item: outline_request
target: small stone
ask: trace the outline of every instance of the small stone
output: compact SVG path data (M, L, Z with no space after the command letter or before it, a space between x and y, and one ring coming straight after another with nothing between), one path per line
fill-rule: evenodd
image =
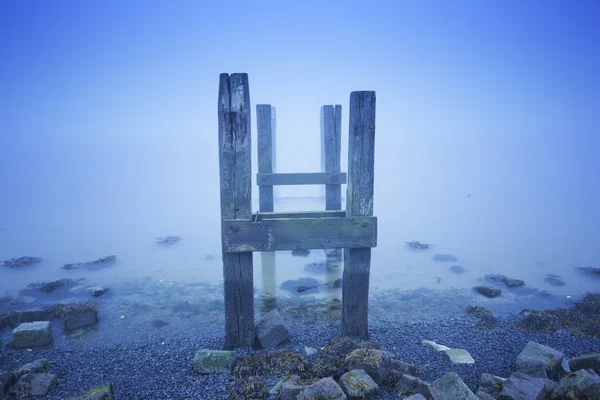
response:
M433 382L429 386L432 397L435 400L478 400L477 396L475 395L455 372L449 372L444 375Z
M481 294L489 298L494 298L500 296L502 292L500 289L489 286L478 286L474 287L474 289Z
M339 381L340 386L350 400L366 399L371 398L379 391L379 387L365 371L360 369L354 369L342 375Z
M547 379L554 379L562 369L562 363L564 356L562 352L553 349L535 342L530 341L517 357L516 364L516 370L532 377Z
M348 398L340 387L331 377L327 377L320 380L305 389L297 396L297 400L344 400Z
M51 388L57 381L56 375L47 373L30 373L22 376L16 384L10 389L10 393L15 396L21 398L30 396L41 397L46 396Z
M257 323L255 327L256 337L257 341L261 348L265 349L271 347L276 346L288 340L290 336L289 331L283 323L283 321L277 310L272 310L261 318Z
M52 331L50 322L46 321L35 321L37 322L22 323L13 330L13 347L22 349L25 348L31 348L44 346L50 344L52 341Z
M472 364L476 362L472 357L467 350L451 348L451 349L442 350L443 353L446 354L452 363L457 364Z
M109 290L109 288L101 287L92 287L88 289L89 293L94 297L98 297L108 292Z
M596 373L600 375L600 353L592 353L584 355L569 360L569 365L570 369L574 372L583 369L593 369Z
M193 367L194 371L200 374L226 374L230 373L233 365L237 357L235 352L231 351L202 349L196 352L193 363Z

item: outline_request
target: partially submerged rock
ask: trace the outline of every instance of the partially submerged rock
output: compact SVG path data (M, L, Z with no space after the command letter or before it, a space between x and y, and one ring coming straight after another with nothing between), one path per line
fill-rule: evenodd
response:
M482 286L478 286L474 287L475 290L481 294L489 298L494 298L500 296L502 292L500 289L489 286L481 285Z
M2 264L3 266L15 269L40 263L44 260L38 257L33 257L25 256L23 257L10 259L3 262Z
M555 286L563 286L566 284L565 283L562 277L558 275L554 274L547 274L545 277L545 281Z
M600 279L600 268L596 267L586 266L588 267L577 267L578 270L585 275L596 279Z
M83 266L86 266L93 269L104 267L114 264L117 260L117 255L108 255L110 256L102 257L93 261L88 261L80 263L76 263L66 264L61 268L69 270L77 269Z
M507 276L499 274L490 274L485 276L485 279L492 282L497 283L502 283L506 285L506 286L510 288L519 287L524 285L524 281L522 280L512 278L508 278Z
M52 341L52 329L49 321L37 321L36 322L22 323L13 330L13 341L12 346L19 349L41 347L50 344Z
M175 244L179 242L179 241L183 239L179 236L167 236L163 237L158 237L157 240L157 244L165 246L170 246Z
M465 273L466 271L467 270L463 267L458 265L453 265L455 266L450 267L450 270L456 274L460 275Z
M448 262L455 262L459 260L453 255L451 254L436 254L434 255L434 259L435 261Z
M196 373L203 374L225 374L230 373L237 356L234 351L214 350L203 349L196 352L193 362L193 368Z
M92 287L88 288L88 292L94 297L98 297L108 292L109 290L109 288L96 286L97 287Z
M74 330L85 327L94 325L98 323L98 308L93 304L81 304L79 305L68 305L63 307L62 309L64 321L64 326L66 331Z

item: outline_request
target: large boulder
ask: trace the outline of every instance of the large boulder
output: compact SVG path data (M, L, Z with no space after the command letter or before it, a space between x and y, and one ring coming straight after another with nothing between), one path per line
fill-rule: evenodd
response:
M468 387L455 372L449 372L436 380L429 385L429 389L433 400L478 400L478 398Z
M553 389L554 382L546 379L533 377L520 372L515 372L506 381L503 386L504 387L496 399L501 400L543 400L547 398Z
M203 374L229 374L236 359L236 353L233 351L203 349L196 352L193 362L193 368L196 373Z
M569 364L570 370L574 372L583 369L592 369L597 373L595 374L600 374L600 353L592 353L584 355L569 360Z
M507 287L512 288L522 286L524 285L524 281L519 279L509 278L504 275L496 274L489 274L491 275L486 275L485 278L489 281L497 283L502 283L506 285Z
M569 374L562 378L556 386L555 386L550 398L553 400L568 400L591 399L600 399L600 377L593 372L583 369L577 371Z
M30 373L22 376L19 380L10 390L10 394L19 398L30 397L30 396L39 397L46 396L51 388L57 381L56 375L47 373Z
M349 400L354 400L373 398L379 390L379 386L375 382L364 370L356 369L348 372L341 376L339 383L341 387L346 394Z
M63 309L64 321L64 326L66 331L74 330L85 327L94 325L98 323L98 310L94 304L84 304L82 305L65 306Z
M418 367L412 364L404 362L400 360L394 359L392 359L392 365L393 369L403 374L407 374L413 376L420 376L422 372L420 371Z
M52 341L52 330L50 322L46 321L35 321L37 322L22 323L13 330L13 342L12 344L14 348L31 348L44 346L50 344Z
M394 358L394 354L386 351L371 349L356 349L349 354L346 358L348 370L360 369L365 371L376 383L380 384L390 374L393 369L392 359Z
M276 346L288 340L290 336L289 330L287 328L284 324L282 319L277 310L273 310L266 314L256 323L255 330L256 340L260 347L264 349Z
M429 386L430 384L416 377L410 375L404 374L397 374L397 380L395 385L395 389L403 395L407 395L420 394L428 398L431 398L431 394Z
M517 358L516 363L516 371L521 372L532 377L547 379L554 379L563 370L562 365L564 356L562 352L553 349L530 340Z
M340 387L330 376L322 379L311 385L297 396L297 400L345 400L348 398Z

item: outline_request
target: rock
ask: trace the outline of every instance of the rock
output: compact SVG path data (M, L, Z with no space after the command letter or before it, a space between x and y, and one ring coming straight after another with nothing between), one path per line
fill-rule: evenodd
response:
M92 304L83 304L85 305L67 306L63 307L64 317L64 326L66 331L69 331L97 324L98 322L98 309Z
M575 372L582 369L593 369L596 373L600 375L600 353L592 353L584 355L569 360L569 366L571 371Z
M483 307L477 306L468 306L466 312L470 316L476 320L476 326L480 329L491 329L495 328L499 326L499 319L494 315L492 311Z
M256 324L255 329L256 339L261 348L265 349L271 347L276 346L288 340L290 336L289 332L277 310L272 310L261 318Z
M553 349L535 342L529 341L525 347L518 356L516 362L516 371L538 378L549 379L554 379L562 369L562 363L564 356L562 352Z
M495 400L495 397L493 397L487 393L481 391L477 391L475 394L479 400Z
M300 293L305 292L312 289L318 289L322 286L322 282L319 281L313 278L303 277L296 280L289 280L284 282L280 285L280 289L288 291L294 293Z
M0 371L0 399L4 399L8 394L10 388L17 382L19 378L16 374L12 372Z
M550 399L570 400L587 399L600 399L600 377L592 371L588 371L584 369L581 369L577 371L569 374L562 378L554 388L551 395Z
M213 350L203 349L196 352L193 362L193 368L196 373L203 374L226 374L230 373L233 365L237 357L235 351Z
M451 267L450 266L451 271L459 275L463 274L466 272L465 268L461 266L456 265Z
M339 264L327 262L311 262L313 263L306 264L304 268L305 271L310 272L316 274L329 274L333 272L336 272L340 270Z
M459 260L454 256L450 254L436 254L434 255L434 259L435 261L448 262L455 262Z
M485 275L485 279L486 279L492 282L505 284L507 287L512 288L522 286L524 285L524 281L522 280L517 279L509 278L503 275L497 274L491 274L489 275Z
M307 257L310 253L310 250L304 249L295 249L291 252L293 256Z
M87 390L76 396L70 398L67 400L113 400L114 398L113 389L111 384L103 386L101 386L93 389Z
M296 286L296 291L300 293L304 292L308 290L313 289L319 287L316 285L312 285L298 284L300 285Z
M338 384L330 377L326 377L314 383L304 390L297 396L297 400L342 400L347 399L347 397Z
M515 372L503 383L503 388L497 398L499 400L541 400L546 399L550 392L553 382L546 379L533 377L520 372Z
M392 360L394 358L394 354L385 351L372 349L356 349L349 354L346 358L348 370L360 369L365 371L376 383L380 384L390 373L393 369Z
M46 396L51 388L57 381L56 375L47 373L30 373L22 376L19 380L10 390L10 394L20 398L31 396L40 397Z
M304 349L307 356L310 356L317 353L319 351L315 348L304 346Z
M109 288L101 287L90 287L92 288L88 288L89 293L94 297L98 297L108 292L109 290Z
M431 398L431 393L429 388L430 384L416 377L409 375L405 374L401 374L398 379L395 385L395 389L403 395L421 394L422 395L429 399Z
M36 264L40 263L44 260L43 259L38 257L34 257L24 256L25 257L15 258L4 261L2 265L6 267L13 268L19 268Z
M407 374L413 376L420 376L421 372L418 367L412 364L401 361L396 359L392 359L392 368L397 371L402 373L403 374Z
M21 349L39 347L47 345L52 342L52 331L50 322L46 321L35 321L37 322L22 323L13 330L13 347Z
M156 242L160 245L166 246L170 246L175 244L179 242L182 238L179 236L168 236L164 237L158 237Z
M429 385L429 389L433 400L478 400L477 396L475 395L455 372L449 372L436 380Z
M558 275L552 274L547 274L545 277L545 281L555 286L563 286L566 284L565 283L562 277Z
M374 397L379 390L379 386L373 380L364 370L356 369L343 374L340 379L339 384L342 389L350 400L366 399Z
M406 396L405 400L427 400L423 395L419 394L414 394L407 397Z
M50 361L46 359L40 359L30 363L28 363L19 368L14 371L18 378L24 375L30 373L38 373L49 372L51 365Z
M441 351L449 358L452 363L457 364L472 364L476 362L472 357L467 350L461 349L452 348Z
M474 287L475 290L481 294L489 298L494 298L500 296L502 292L500 289L481 285L483 286L478 286Z
M303 384L299 384L296 382L300 381L300 377L296 375L292 375L289 379L282 382L279 392L280 400L296 400L298 396L303 390L307 389L311 385Z
M450 349L449 347L442 345L438 344L435 342L428 340L422 340L422 344L429 346L435 350L437 351L441 351Z
M108 266L116 262L118 256L114 255L103 257L93 261L88 261L81 263L76 263L66 264L61 268L68 270L78 269L82 266L87 266L94 269L95 268Z
M595 278L600 278L600 268L588 266L589 267L578 267L577 269L582 273L590 277Z
M69 270L73 270L78 269L84 264L82 263L71 263L63 265L62 269Z
M501 377L495 376L488 373L481 373L478 389L479 392L483 392L493 397L497 397L502 390L503 385L506 379Z
M249 376L248 378L241 380L236 380L235 384L228 394L230 395L226 398L233 400L263 399L267 399L269 394L261 377L259 376Z

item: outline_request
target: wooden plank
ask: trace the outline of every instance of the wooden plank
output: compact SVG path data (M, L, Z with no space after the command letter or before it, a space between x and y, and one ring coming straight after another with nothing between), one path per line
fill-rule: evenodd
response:
M249 86L247 74L220 74L218 114L220 183L221 199L221 219L251 218L251 139ZM224 236L222 235L225 315L225 348L249 347L254 343L253 260L251 252L235 253L226 252Z
M272 152L272 173L277 173L277 156L276 158L277 153L276 138L277 138L276 131L276 107L272 106L271 110L272 122L271 120ZM274 199L278 196L278 192L277 188L273 188L273 195Z
M354 217L352 218L311 218L289 219L276 219L253 222L249 220L224 220L222 229L225 243L225 251L232 252L265 251L272 251L302 249L355 248L372 247L376 246L377 217Z
M329 173L335 173L340 172L341 144L341 105L330 105L323 106L321 111L322 117L322 151L324 154L324 172ZM326 184L326 210L341 210L341 183Z
M252 219L254 221L260 221L266 219L273 219L296 218L342 218L346 216L344 211L301 211L299 212L279 212L265 213L253 214Z
M347 187L346 206L347 217L373 216L374 164L375 119L376 109L376 96L374 91L351 92L350 101L349 147L349 178ZM368 306L371 248L346 248L345 253L342 295L342 335L368 338Z
M271 105L260 104L256 106L257 113L258 143L257 147L258 157L258 173L273 173L273 150ZM259 208L260 212L274 212L273 195L273 186L261 185L259 188Z
M257 182L259 186L266 185L272 186L273 185L311 185L339 183L346 183L347 177L346 173L336 172L331 173L272 173L274 174L266 173L257 173Z

